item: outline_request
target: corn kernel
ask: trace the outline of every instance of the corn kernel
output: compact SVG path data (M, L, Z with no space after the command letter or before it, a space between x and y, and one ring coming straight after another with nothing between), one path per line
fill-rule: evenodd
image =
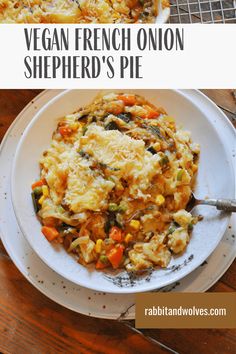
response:
M152 121L152 126L158 126L160 124L154 121Z
M85 122L78 122L80 128L83 128L85 126Z
M73 122L75 123L70 124L70 128L74 131L78 129L79 127L79 123L77 122Z
M86 143L88 139L88 137L86 136L81 136L80 140L80 144L82 145L86 144Z
M156 203L158 206L162 206L160 205L164 204L165 200L164 196L160 194L161 195L157 195L156 199Z
M43 185L42 188L43 195L46 199L49 195L49 191L47 186L45 185Z
M128 233L125 237L124 241L126 242L124 243L128 243L132 241L133 239L133 238L132 234Z
M76 122L72 124L72 128L73 130L77 130L77 129L81 131L85 124L84 122Z
M160 151L161 147L161 146L160 142L156 142L153 146L156 151Z
M42 195L38 202L41 206L42 204L45 199L44 195Z
M134 229L137 230L140 228L140 222L137 220L131 220L129 225Z
M102 239L98 239L96 243L95 248L96 253L101 253L103 241Z

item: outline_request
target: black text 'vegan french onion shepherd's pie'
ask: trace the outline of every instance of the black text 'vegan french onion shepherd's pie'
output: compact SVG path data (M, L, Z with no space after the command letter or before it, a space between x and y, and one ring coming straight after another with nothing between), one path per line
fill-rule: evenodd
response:
M176 128L175 121L161 108L157 108L138 95L110 93L96 98L93 103L77 112L60 119L56 130L53 134L50 148L44 152L40 162L41 178L32 185L32 195L36 212L42 224L42 232L47 240L62 243L68 252L76 254L80 263L84 265L95 262L97 270L108 267L117 268L125 268L129 271L137 271L151 268L155 266L166 267L170 261L172 253L177 254L183 252L189 242L191 230L198 220L185 210L191 194L193 180L198 167L199 145L191 142L190 133Z
M0 23L153 23L158 14L158 5L160 0L20 0L0 0ZM169 6L169 0L162 0L162 4L163 8Z

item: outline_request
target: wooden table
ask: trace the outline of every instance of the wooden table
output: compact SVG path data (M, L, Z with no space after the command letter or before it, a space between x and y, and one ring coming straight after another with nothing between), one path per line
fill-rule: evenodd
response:
M234 353L236 349L236 330L181 330L143 330L142 332L135 330L133 320L125 323L109 320L95 319L78 314L66 309L50 300L39 292L25 279L14 265L1 244L0 249L0 352L13 354L82 353L136 353L170 353L177 352L181 353L202 354L221 354ZM1 90L0 95L0 141L11 123L28 102L38 94L39 90ZM236 118L236 100L231 90L205 90L206 94L214 100L232 120ZM226 292L236 291L236 261L235 261L224 275L209 291Z

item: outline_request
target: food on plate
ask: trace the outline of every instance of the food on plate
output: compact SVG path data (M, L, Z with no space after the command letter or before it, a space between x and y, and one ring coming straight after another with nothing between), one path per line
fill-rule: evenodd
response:
M153 23L158 13L158 6L159 0L49 0L20 0L2 0L0 3L0 23L85 23ZM162 0L162 7L169 7L169 1L167 0Z
M67 251L75 254L81 264L95 263L96 269L113 268L124 268L129 271L140 271L158 266L167 267L173 254L178 254L184 251L190 239L192 230L197 221L185 208L190 198L196 173L198 169L199 145L191 141L190 132L177 128L173 118L167 114L163 108L154 106L139 95L128 93L109 93L104 95L100 95L89 105L60 119L53 135L50 147L44 153L40 160L40 179L32 184L32 196L36 212L42 224L42 233L49 242L62 243Z

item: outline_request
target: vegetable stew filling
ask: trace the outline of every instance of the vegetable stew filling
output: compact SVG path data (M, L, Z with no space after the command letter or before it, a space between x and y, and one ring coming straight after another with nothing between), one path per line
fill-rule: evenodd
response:
M178 129L173 118L166 113L164 109L149 103L142 97L134 94L111 93L96 98L93 103L59 120L57 128L53 135L50 148L44 152L40 160L41 175L39 180L32 184L32 196L35 210L42 224L42 232L49 242L61 242L67 251L76 254L80 263L84 265L95 263L97 269L112 268L124 268L129 271L145 270L157 266L166 267L174 254L182 253L188 244L193 227L198 220L185 210L191 195L195 175L198 169L199 144L192 143L189 132Z

